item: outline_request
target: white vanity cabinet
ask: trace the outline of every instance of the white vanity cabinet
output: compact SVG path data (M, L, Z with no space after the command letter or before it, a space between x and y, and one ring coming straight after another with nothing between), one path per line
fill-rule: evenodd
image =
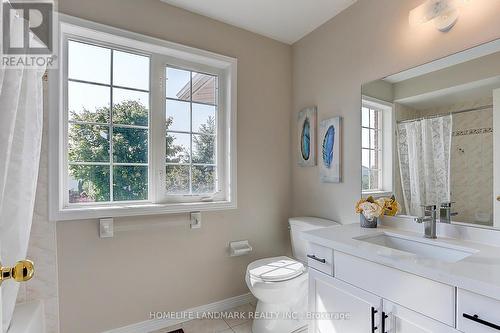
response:
M334 278L311 268L309 272L309 303L311 315L322 315L313 319L311 325L309 332L320 333L345 332L381 332L380 327L380 317L382 305L382 298Z
M384 299L383 302L383 315L386 316L384 323L384 333L429 333L433 332L438 333L449 333L460 332L455 329L440 322L435 320L397 304Z
M329 274L310 267L309 276L309 310L313 316L309 333L354 332L391 333L460 333L456 328L456 289L452 286L418 276L337 251L333 251L333 273ZM471 328L465 328L461 332L469 333L484 332Z
M336 251L334 254L334 276L341 280L396 303L441 322L451 327L455 327L455 288L451 286L369 261L364 259Z
M310 327L310 333L350 332L394 333L429 333L433 332L444 333L453 333L458 331L447 325L404 307L330 276L312 269L309 276L309 301L311 314L316 315Z

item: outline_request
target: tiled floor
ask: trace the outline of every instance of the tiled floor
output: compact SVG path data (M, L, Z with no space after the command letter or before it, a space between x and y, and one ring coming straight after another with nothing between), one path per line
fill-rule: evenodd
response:
M252 321L248 315L244 315L243 318L226 318L229 316L224 316L225 319L201 319L193 320L177 325L152 332L150 333L167 333L177 329L182 328L185 333L252 333L251 327L252 325ZM241 314L241 313L246 314L255 311L255 304L250 303L225 311L229 312ZM294 333L303 333L307 332L307 329L297 332Z

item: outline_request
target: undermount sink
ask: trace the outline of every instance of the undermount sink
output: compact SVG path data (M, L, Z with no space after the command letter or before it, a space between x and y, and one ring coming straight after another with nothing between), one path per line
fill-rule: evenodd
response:
M355 237L354 239L389 248L413 254L418 257L421 258L433 259L451 263L460 261L479 251L473 249L456 246L448 244L439 243L438 241L413 238L406 236L384 232L373 235Z

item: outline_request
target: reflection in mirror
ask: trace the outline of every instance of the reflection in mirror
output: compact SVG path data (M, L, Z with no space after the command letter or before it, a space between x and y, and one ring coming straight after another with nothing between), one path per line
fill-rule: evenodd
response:
M438 205L440 221L445 223L458 222L490 227L500 227L500 222L495 222L494 216L500 212L500 203L496 198L500 193L500 184L494 185L494 173L500 178L500 159L494 148L495 142L500 142L500 104L500 47L493 51L492 45L500 44L496 41L459 54L363 85L362 90L363 97L361 114L362 152L362 195L385 196L394 195L401 205L400 215L424 216L423 205Z

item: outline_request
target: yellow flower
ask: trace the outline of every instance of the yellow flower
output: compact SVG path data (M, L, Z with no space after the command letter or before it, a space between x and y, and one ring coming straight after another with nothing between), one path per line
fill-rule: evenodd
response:
M388 197L382 197L375 200L372 196L358 200L355 207L356 213L363 213L368 219L368 216L374 217L378 217L382 215L395 216L399 212L400 208L399 204L394 196Z

